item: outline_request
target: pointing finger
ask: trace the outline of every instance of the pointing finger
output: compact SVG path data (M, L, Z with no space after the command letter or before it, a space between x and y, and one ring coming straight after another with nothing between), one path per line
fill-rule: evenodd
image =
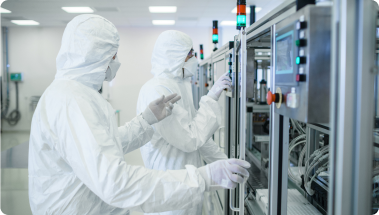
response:
M181 98L181 96L177 95L177 96L169 101L169 102L173 104L180 100Z
M165 98L164 103L166 103L178 95L175 93L170 95L169 95Z

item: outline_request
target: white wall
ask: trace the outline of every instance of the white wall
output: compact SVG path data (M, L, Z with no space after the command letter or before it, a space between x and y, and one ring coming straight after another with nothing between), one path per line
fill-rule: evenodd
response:
M17 130L29 130L32 116L30 109L30 96L40 96L53 80L56 72L55 63L55 59L60 47L62 34L65 28L39 27L14 27L9 29L9 56L10 72L23 72L24 76L24 81L19 84L19 108L21 112L21 121L15 126L9 126L7 122L2 121L2 128L4 131ZM150 62L152 50L157 37L162 32L166 30L173 29L182 31L188 34L193 40L195 51L199 53L199 44L204 44L204 54L205 58L211 54L213 47L211 36L212 31L211 28L201 27L153 27L149 28L145 27L125 28L118 28L120 36L120 47L118 53L119 60L122 64L120 69L114 81L112 89L112 96L110 102L114 108L121 110L121 123L131 120L136 115L136 104L139 91L143 84L152 77L150 72L151 66ZM10 83L10 97L11 105L8 113L15 108L15 87L14 83ZM233 37L227 39L225 35L231 35L235 32L234 28L228 28L228 31L223 31L220 42L219 47L226 41L233 40Z

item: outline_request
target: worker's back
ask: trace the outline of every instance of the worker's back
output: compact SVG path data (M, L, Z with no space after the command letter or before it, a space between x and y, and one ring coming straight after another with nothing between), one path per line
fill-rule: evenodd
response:
M75 114L75 111L70 111L78 100L89 105L94 104L100 107L111 107L96 91L75 81L63 80L56 80L46 90L40 100L33 117L31 129L29 153L29 198L30 204L33 214L79 214L117 214L127 214L128 210L116 208L108 205L89 189L74 172L72 165L68 163L66 157L85 156L82 152L86 150L85 146L77 146L77 148L68 148L66 144L74 139L83 137L72 135L67 130L67 126L77 127L76 122L71 121L67 116L71 114ZM113 110L112 109L98 111L98 115L107 114ZM77 135L84 135L86 132L81 133L78 130ZM71 117L82 117L79 115ZM83 96L88 94L93 96Z

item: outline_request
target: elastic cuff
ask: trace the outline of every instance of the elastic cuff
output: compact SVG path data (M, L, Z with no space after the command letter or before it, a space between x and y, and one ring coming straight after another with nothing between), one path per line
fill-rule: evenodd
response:
M207 95L209 97L216 101L218 101L219 98L213 93L210 91L209 91Z
M151 111L149 107L148 106L142 114L142 117L151 125L152 125L158 122L158 120L155 116L153 112Z
M205 191L210 191L211 179L211 178L208 165L198 168L198 170L203 179L204 179L205 183Z

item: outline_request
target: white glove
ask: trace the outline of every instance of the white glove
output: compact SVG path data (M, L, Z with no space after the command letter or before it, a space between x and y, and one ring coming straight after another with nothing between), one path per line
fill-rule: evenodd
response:
M224 74L214 83L214 85L208 93L207 95L216 101L218 101L219 98L224 89L228 89L231 90L231 80L227 75L230 73L228 72Z
M242 183L246 181L249 176L249 172L245 169L250 168L250 164L246 161L238 159L230 159L226 160L220 160L199 168L198 169L200 175L204 178L206 186L204 191L212 191L220 189L234 189L237 185L237 183Z
M175 93L170 95L166 97L163 94L159 99L152 101L143 113L142 112L142 117L151 125L156 123L162 120L168 116L171 115L173 107L174 107L173 104L181 99L181 96L179 96Z

